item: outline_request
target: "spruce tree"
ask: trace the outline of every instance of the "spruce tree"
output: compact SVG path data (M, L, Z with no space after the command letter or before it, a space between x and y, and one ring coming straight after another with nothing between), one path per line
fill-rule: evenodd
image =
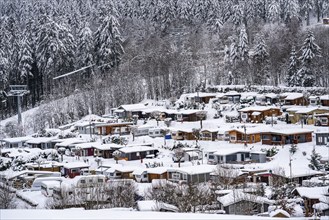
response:
M119 29L119 23L113 15L110 15L105 17L101 20L101 24L97 30L95 34L95 49L96 63L104 69L114 68L116 69L119 65L121 58L124 53L124 50L122 45L123 41Z
M318 170L322 169L322 166L320 162L321 158L322 158L320 154L315 151L315 149L312 150L311 158L308 160L310 161L309 166L312 170Z
M289 60L288 73L287 78L288 86L290 87L299 86L300 84L300 80L298 78L298 74L297 76L298 70L298 61L297 56L294 45L290 54Z
M268 71L268 60L269 54L267 50L267 46L265 42L264 37L261 35L257 35L253 53L254 69L255 69L254 74L254 78L253 82L257 85L263 85L265 82L265 77L267 77Z
M298 58L301 62L301 67L298 72L298 77L300 81L301 79L301 85L305 87L310 87L314 86L315 81L315 77L314 70L316 57L320 57L321 55L321 49L315 42L315 38L312 31L308 31L306 38L300 51L301 51L302 55Z

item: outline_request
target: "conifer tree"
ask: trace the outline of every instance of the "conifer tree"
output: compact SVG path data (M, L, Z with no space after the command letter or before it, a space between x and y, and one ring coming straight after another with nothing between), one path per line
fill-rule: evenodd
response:
M311 158L308 160L310 161L309 166L312 170L318 170L322 169L322 166L320 162L321 158L322 158L320 154L315 151L315 149L312 150Z

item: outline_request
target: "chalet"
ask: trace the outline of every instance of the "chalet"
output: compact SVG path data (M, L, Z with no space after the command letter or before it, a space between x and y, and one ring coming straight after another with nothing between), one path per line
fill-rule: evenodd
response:
M217 138L218 129L201 129L200 140L207 141L215 141Z
M251 193L244 192L243 189L235 189L226 195L216 198L220 205L220 208L225 211L226 214L245 215L255 215L255 214L267 212L270 205L273 205L275 201L267 199L267 198L251 194Z
M258 106L250 106L252 107L247 107L239 110L240 114L240 117L241 121L247 122L258 123L262 123L266 118L267 117L277 116L281 115L281 113L280 109L276 107Z
M329 106L329 95L323 95L318 98L320 98L320 102L322 106Z
M137 168L128 166L123 166L120 164L115 164L110 168L104 171L104 175L111 180L116 179L134 179L133 171Z
M308 104L307 101L302 93L283 93L281 96L281 97L283 101L284 105L301 105L306 106Z
M318 114L314 115L315 119L315 125L318 126L329 126L329 113L325 113L321 114Z
M171 136L173 140L196 140L196 136L193 134L193 130L188 128L182 128L178 130L174 129L171 130Z
M314 212L313 205L320 202L320 200L319 199L324 196L324 194L328 193L328 186L324 187L298 187L293 190L293 192L296 196L300 196L304 201L305 212L305 216L309 216L309 214L313 214Z
M132 147L124 147L117 150L121 153L120 155L120 159L129 160L139 160L143 159L148 155L157 155L158 151L159 150L153 147L143 146L134 146Z
M92 145L95 150L94 151L94 155L100 157L107 159L108 158L113 158L113 152L125 146L122 145L114 144L113 143L109 144L103 144L95 142L93 145Z
M205 120L207 115L207 111L197 110L179 110L181 111L177 111L176 115L177 121L183 122L184 121L194 122L193 121Z
M315 139L316 145L327 145L329 142L329 130L327 131L316 131L315 134Z
M30 139L26 141L26 144L32 148L49 149L53 149L55 146L55 144L51 141L57 139L57 137L38 137L36 138Z
M63 168L62 171L61 170L63 176L68 176L70 178L74 178L75 176L79 176L81 172L81 170L85 168L89 168L89 165L85 163L79 162L71 162L63 164Z
M286 129L279 129L281 130L276 129L268 130L270 131L261 132L262 138L262 144L269 145L277 145L296 144L301 143L312 142L312 135L313 131L305 129L297 128L291 129L293 128L290 128Z
M75 151L75 145L78 144L87 142L83 139L79 138L68 138L66 139L56 139L51 141L55 143L56 143L55 146L56 149L63 148L70 150L73 154Z
M27 141L29 140L34 138L30 137L16 137L14 138L6 138L1 141L5 143L5 147L8 148L14 148L23 147L26 141Z
M148 182L152 183L151 182L155 179L167 179L168 177L168 171L167 173L168 168L164 167L154 167L156 168L151 168L147 169L147 172Z
M229 137L229 142L232 143L247 143L249 144L259 142L261 141L261 128L253 127L246 127L242 126L244 127L233 129L228 131Z
M134 116L132 115L137 115L139 119L140 118L143 118L143 111L148 108L150 107L143 104L130 104L128 105L123 105L119 106L115 111L114 109L114 114L119 118L128 119L130 119Z
M63 165L62 163L59 163L55 161L45 161L41 163L27 163L26 166L28 170L32 170L47 171L56 172L60 172Z
M96 133L103 135L113 135L117 134L118 135L125 135L130 134L131 126L134 124L130 122L122 122L120 123L107 123L99 124L95 125L96 131Z
M215 163L219 164L222 163L238 163L246 161L250 161L250 150L248 149L238 148L225 148L227 149L222 149L213 153Z
M88 143L83 143L77 144L76 143L75 148L79 156L85 157L90 156L94 156L94 145L93 147L94 142L86 142Z
M199 165L195 166L191 166L178 168L169 168L168 171L168 180L174 182L180 182L188 184L193 183L199 183L206 182L210 180L210 174L216 169L216 165Z

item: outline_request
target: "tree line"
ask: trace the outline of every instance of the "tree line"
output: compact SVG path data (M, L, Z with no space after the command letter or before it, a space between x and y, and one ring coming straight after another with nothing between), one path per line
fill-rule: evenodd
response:
M137 102L146 97L156 99L176 97L184 92L201 91L210 85L225 84L309 86L328 86L328 65L327 58L329 53L328 28L323 25L310 25L313 18L320 22L322 18L328 15L328 0L268 0L243 1L227 0L185 0L181 1L169 0L111 0L91 1L66 0L46 1L0 0L0 90L7 92L10 84L27 84L31 93L23 101L25 109L53 100L66 97L71 102L80 102L75 111L83 115L90 113L103 114L110 108L125 103ZM0 92L2 118L16 112L16 101ZM89 67L74 74L58 79L53 78L85 67Z

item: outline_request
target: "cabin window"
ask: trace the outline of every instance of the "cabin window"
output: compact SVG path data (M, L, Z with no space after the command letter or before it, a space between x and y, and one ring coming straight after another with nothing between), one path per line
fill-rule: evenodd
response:
M92 179L89 179L89 183L92 183L93 182Z
M98 183L103 183L103 179L98 179Z
M326 118L321 118L321 124L327 124L328 123L328 119Z
M321 137L322 136L318 137L318 142L321 142L322 144L323 138Z
M140 156L140 153L138 152L136 152L136 156Z
M80 180L81 185L82 184L85 184L87 182L84 180Z
M265 140L270 140L270 135L262 135L262 139Z
M182 175L183 180L187 180L187 174L183 174L183 177Z
M208 158L210 159L214 159L214 155L211 154L211 156L210 154Z
M235 141L236 139L236 137L235 136L231 136L230 139L231 141Z
M71 169L71 172L74 173L78 172L78 169Z
M121 176L121 173L116 173L116 176Z
M180 179L180 174L178 173L173 173L172 176L173 179Z

